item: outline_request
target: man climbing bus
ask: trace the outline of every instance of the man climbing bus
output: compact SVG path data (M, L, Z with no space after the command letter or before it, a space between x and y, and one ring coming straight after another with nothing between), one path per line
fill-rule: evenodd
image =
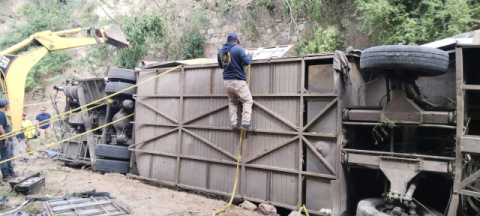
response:
M252 131L257 128L251 125L251 116L253 100L249 89L246 82L246 74L244 70L244 67L252 62L253 52L249 52L247 55L244 49L239 45L240 41L237 35L231 32L227 37L227 41L218 52L217 57L219 67L223 69L223 76L225 88L229 99L229 107L231 126L233 130L238 129L237 114L237 106L240 101L243 105L242 119L240 128L245 130Z

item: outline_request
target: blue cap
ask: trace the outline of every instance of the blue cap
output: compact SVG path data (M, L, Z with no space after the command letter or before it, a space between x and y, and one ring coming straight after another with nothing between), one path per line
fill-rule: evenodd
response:
M4 106L10 103L6 100L7 99L1 98L0 101L0 106Z
M227 37L227 41L229 41L233 39L237 40L239 45L240 43L240 41L238 37L235 33L229 33Z

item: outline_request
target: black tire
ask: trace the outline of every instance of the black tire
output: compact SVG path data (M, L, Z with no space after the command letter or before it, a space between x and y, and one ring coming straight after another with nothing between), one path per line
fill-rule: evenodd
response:
M378 46L369 48L363 51L360 60L360 68L363 70L377 71L381 72L385 70L400 70L412 72L417 76L436 76L445 74L447 72L449 63L449 57L448 53L442 50L434 48L416 46L402 45L388 45L386 46Z
M136 82L136 75L134 71L135 70L116 68L112 69L111 68L108 72L108 80L111 81L117 81L135 84Z
M96 159L96 160L93 166L93 169L97 171L121 173L124 174L129 172L130 161L122 161L103 159Z
M131 153L126 146L111 145L103 144L96 144L95 147L95 155L98 156L106 158L124 160L129 160L131 156Z
M370 199L365 199L360 201L357 206L357 209L356 216L389 216L392 214L389 214L382 212L382 208L384 208L384 202L382 198L368 198ZM443 214L436 210L430 207L426 206L432 213L431 213L421 206L417 205L416 211L418 215L419 216L443 216Z
M105 89L105 93L108 95L110 95L118 92L129 87L133 86L135 84L120 82L108 82L106 85ZM136 88L131 88L133 89L130 89L121 93L120 94L120 95L127 96L131 96L136 93Z

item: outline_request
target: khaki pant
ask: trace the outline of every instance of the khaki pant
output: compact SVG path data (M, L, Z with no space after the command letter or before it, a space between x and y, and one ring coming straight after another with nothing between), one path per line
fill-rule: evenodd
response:
M50 127L46 129L39 129L40 133L40 143L41 145L45 144L50 143L51 139L51 127Z
M245 81L241 80L225 80L224 82L226 91L228 95L229 101L229 109L230 115L231 125L237 125L237 106L240 101L243 104L242 121L241 120L242 125L251 125L251 116L253 100L249 89Z
M26 138L25 140L27 151L28 152L29 152L33 149L31 147L33 138Z
M26 142L25 144L26 139L23 139L19 141L17 140L19 139L15 138L13 139L14 155L15 156L17 156L23 154L27 152L26 147Z

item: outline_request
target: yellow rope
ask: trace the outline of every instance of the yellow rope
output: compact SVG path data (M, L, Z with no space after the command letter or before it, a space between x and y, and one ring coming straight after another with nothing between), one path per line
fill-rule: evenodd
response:
M66 141L71 140L84 135L86 134L105 127L110 125L128 118L133 116L134 115L133 113L129 115L112 122L109 123L96 128L85 132L57 142L32 151L28 152L24 154L13 157L6 160L4 160L0 161L0 164L16 159L20 158L25 156L48 148L62 143ZM0 148L3 148L3 146L0 146Z
M241 156L241 149L243 136L244 130L242 129L240 133L239 145L238 150L237 162L236 169L236 175L235 179L234 186L229 203L223 208L213 213L213 216L225 211L230 205L231 207L234 198L237 186L238 181L239 167ZM248 65L247 84L248 87L250 82L250 77L251 67L252 66Z
M175 67L160 74L150 78L137 84L119 91L115 93L87 104L63 113L59 115L49 119L36 123L38 124L31 125L36 127L40 124L48 123L54 119L59 118L60 120L65 118L66 117L60 118L61 117L67 114L77 111L81 109L97 103L101 102L106 99L108 99L112 97L139 86L143 84L173 71L181 67L181 65L176 67ZM0 137L0 140L4 139L5 136L10 136L11 134L20 132L26 129L21 129L19 130L10 132L10 133L5 134Z
M306 207L305 206L304 204L299 210L297 214L297 216L300 216L303 209L304 211L305 212L307 216L309 216L309 214Z

